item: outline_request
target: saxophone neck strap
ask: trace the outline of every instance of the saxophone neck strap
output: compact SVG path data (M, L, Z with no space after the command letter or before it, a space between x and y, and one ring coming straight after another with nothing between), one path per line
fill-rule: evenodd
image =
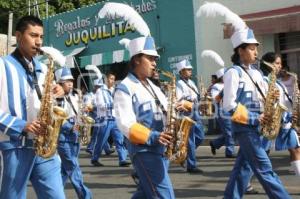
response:
M67 101L70 105L76 116L77 114L77 112L69 96L68 95L66 96L65 97Z
M266 100L266 98L264 94L261 89L257 83L258 82L255 82L251 76L244 67L240 66L249 77L252 82L257 89L260 94L264 100L265 102Z
M195 88L190 85L185 79L181 78L180 78L192 91L196 94L198 99L200 99L200 95Z
M42 96L42 94L38 84L37 76L35 70L35 63L32 59L33 69L33 71L31 71L30 72L29 67L23 56L22 56L20 52L17 47L17 49L12 53L12 55L22 66L26 72L27 76L29 76L33 79L31 81L30 78L27 78L29 82L33 84L38 96L39 100L41 100Z
M283 84L279 81L277 81L278 84L282 89L289 102L290 102L292 106L293 104L293 102L291 98L287 92L284 85L281 85Z
M167 116L167 112L160 101L154 90L151 86L149 81L147 80L146 80L148 84L148 86L146 85L142 82L141 83L145 89L149 92L150 95L154 98L156 106L160 108L165 116L166 114Z

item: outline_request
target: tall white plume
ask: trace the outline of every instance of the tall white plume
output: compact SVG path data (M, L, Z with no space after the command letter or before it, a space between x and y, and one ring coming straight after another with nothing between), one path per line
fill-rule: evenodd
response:
M129 45L129 44L131 40L126 38L124 38L120 40L119 43L119 44L124 45L127 50Z
M212 59L219 65L223 67L224 67L224 64L225 66L223 59L220 57L221 56L214 51L212 50L204 50L203 52L202 50L201 57L203 58L207 57Z
M55 62L60 66L62 67L65 66L66 62L66 58L60 51L55 48L46 46L44 46L39 49L44 53L49 55L53 60Z
M102 78L102 74L100 70L94 65L86 65L85 68L87 70L91 70L95 72L98 79L101 79Z
M104 18L105 16L109 16L113 17L117 16L121 17L131 25L135 27L135 28L140 34L144 36L148 36L150 35L150 31L148 26L138 12L128 5L120 3L106 3L103 7L99 12L98 15L100 18Z
M219 3L213 2L205 2L197 11L196 16L198 17L202 16L211 17L221 16L225 17L225 23L231 23L236 31L243 29L247 27L246 23L236 14L230 10L226 7Z

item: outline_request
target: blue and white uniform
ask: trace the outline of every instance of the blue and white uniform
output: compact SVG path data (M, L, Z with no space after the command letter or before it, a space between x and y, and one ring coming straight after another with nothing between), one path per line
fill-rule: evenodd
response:
M181 79L177 81L176 90L176 96L178 101L180 101L184 100L193 103L191 112L187 112L183 113L184 116L188 116L196 122L196 124L191 128L189 136L188 152L187 159L187 169L193 169L197 167L196 154L196 150L199 145L203 142L205 136L204 133L203 126L200 117L199 112L196 105L198 103L199 93L197 88L195 84L191 79L185 80L185 81Z
M226 157L230 157L234 155L234 141L232 133L231 124L231 120L229 114L223 110L222 106L222 103L215 100L218 95L222 92L223 92L224 84L222 83L215 83L211 88L211 95L214 101L214 104L218 105L217 106L217 115L218 113L217 119L216 119L220 127L220 128L222 135L216 139L212 140L211 144L217 149L218 149L225 145L226 147L225 151L225 155Z
M46 198L61 199L65 198L62 184L60 162L59 156L55 155L48 159L44 159L36 155L33 146L34 135L23 132L26 124L31 122L36 119L40 108L40 102L35 89L32 76L28 74L21 64L11 54L0 59L0 148L0 169L1 173L0 184L0 198L11 199L25 199L26 195L27 181L30 180L34 188L38 198L42 199ZM33 59L34 70L37 76L39 87L42 91L47 68L35 59Z
M279 90L280 94L279 100L279 104L281 104L288 108L288 111L284 112L283 115L282 120L282 124L279 132L274 142L271 141L273 140L268 140L267 138L263 138L263 142L264 144L265 150L270 150L273 142L275 146L275 150L279 150L277 151L283 150L292 149L296 148L300 146L299 143L297 132L296 133L295 129L291 128L292 116L292 105L285 93L287 93L288 92L286 88L281 82L277 80L276 85L276 86ZM269 81L267 77L263 77L268 84Z
M116 118L117 124L120 130L128 139L128 150L140 180L139 186L132 198L175 198L173 188L168 173L168 160L164 157L165 147L157 142L160 134L164 129L165 121L165 117L162 110L157 105L153 96L155 94L163 107L167 111L167 100L162 91L149 80L148 81L149 84L146 89L138 79L130 72L127 77L116 87L114 98L114 108L116 112ZM154 93L150 94L152 89Z
M88 105L93 107L92 111L88 114L96 121L97 110L95 106L95 94L93 92L89 92L83 96L83 101L84 105ZM95 130L95 125L93 125L91 129L91 138L86 150L87 151L92 154L92 151L94 147L97 134Z
M235 65L227 70L224 76L224 87L223 108L232 115L232 128L235 137L240 145L240 149L233 169L225 190L224 197L226 199L234 199L241 198L246 190L249 181L253 171L259 181L270 198L291 198L284 188L277 174L273 172L271 163L262 145L261 137L259 131L259 117L262 112L263 105L263 101L262 97L253 83L250 78L241 67ZM262 90L265 95L267 87L260 72L254 68L251 64L248 69L246 69L249 74ZM242 67L247 68L244 64Z
M122 163L126 162L127 156L127 151L125 147L123 134L119 130L115 121L115 115L113 107L113 100L111 91L107 87L106 85L102 85L95 93L95 106L97 110L96 122L96 126L94 128L97 133L93 150L92 157L92 161L98 161L102 151L107 143L108 138L111 134L115 143L119 158L119 165L122 165Z
M79 98L78 100L78 95L74 93L71 93L66 96L60 102L60 106L64 108L68 116L68 118L63 124L60 130L58 149L58 152L61 158L62 163L61 168L62 166L62 176L64 186L69 178L74 188L79 199L92 199L92 194L88 188L84 185L83 180L83 176L80 167L78 159L80 151L80 132L74 129L74 125L76 124L77 116L79 109L78 104ZM70 103L66 99L68 96L74 108L77 113L75 113Z

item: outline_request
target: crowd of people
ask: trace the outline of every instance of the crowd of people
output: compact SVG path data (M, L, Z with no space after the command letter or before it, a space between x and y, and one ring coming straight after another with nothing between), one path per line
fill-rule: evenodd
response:
M0 129L1 133L0 148L0 197L5 199L26 198L27 182L30 180L38 198L45 199L65 199L64 186L69 178L79 199L92 199L92 193L84 183L78 159L84 130L92 129L86 133L91 137L85 151L91 155L90 164L96 167L106 166L101 161L101 153L112 154L116 149L118 156L118 166L123 167L132 166L132 174L137 184L137 190L131 198L163 198L170 199L175 198L174 189L168 171L170 160L165 156L166 148L173 146L176 133L171 125L166 122L168 117L173 117L170 108L170 97L174 89L169 85L164 86L160 81L157 60L160 56L156 49L154 40L149 31L140 31L146 26L136 26L137 31L143 35L123 43L130 53L129 74L115 86L115 74L109 73L104 76L96 66L88 67L98 75L93 82L93 89L90 93L84 87L81 91L73 87L74 78L68 66L59 67L55 72L55 83L51 82L51 96L54 104L62 108L67 114L60 127L57 139L57 153L47 159L36 154L36 136L44 136L49 129L40 119L40 107L44 98L43 91L47 68L35 58L41 51L43 36L43 22L35 16L25 16L20 19L16 26L17 48L13 53L0 58ZM218 149L225 146L225 158L235 158L235 163L224 192L224 199L242 198L245 193L257 193L251 186L251 178L255 176L261 184L269 198L291 198L274 170L268 155L273 144L276 150L289 150L291 163L296 175L300 177L300 154L298 133L291 126L292 122L298 119L293 109L293 98L296 84L295 77L288 72L288 67L282 67L281 55L270 51L263 55L260 63L257 62L258 54L257 48L259 44L250 28L246 26L242 28L236 27L231 37L233 46L232 67L221 66L212 76L212 83L204 94L200 91L193 80L193 67L187 59L182 60L175 65L178 76L175 89L176 97L174 122L180 122L182 117L188 117L194 121L188 133L186 158L183 165L189 174L203 173L196 160L196 151L205 139L203 119L205 116L200 107L211 106L213 112L211 116L221 129L220 136L209 143L212 155L216 155ZM266 99L269 95L285 106L278 135L274 141L261 136L261 126L270 123L270 119L264 111ZM278 77L275 83L276 91L270 94L269 88L273 82L270 76L275 70ZM91 128L86 128L83 116L90 116L95 122ZM239 145L239 149L236 153L235 145ZM141 16L138 20L143 23Z

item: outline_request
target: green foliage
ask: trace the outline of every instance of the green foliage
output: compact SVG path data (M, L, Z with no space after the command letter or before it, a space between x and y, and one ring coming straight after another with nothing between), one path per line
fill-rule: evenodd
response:
M5 34L7 33L8 21L9 12L12 11L14 15L13 21L15 26L15 23L23 16L28 15L29 10L28 8L28 4L29 0L1 0L0 3L0 33L4 33ZM48 14L49 16L63 12L69 11L75 9L91 4L98 2L105 1L103 0L48 0ZM46 5L45 0L37 0L39 8L40 17L45 19L46 15ZM34 10L32 7L30 11L31 11L32 16L34 14ZM32 0L31 0L31 5L36 1Z

